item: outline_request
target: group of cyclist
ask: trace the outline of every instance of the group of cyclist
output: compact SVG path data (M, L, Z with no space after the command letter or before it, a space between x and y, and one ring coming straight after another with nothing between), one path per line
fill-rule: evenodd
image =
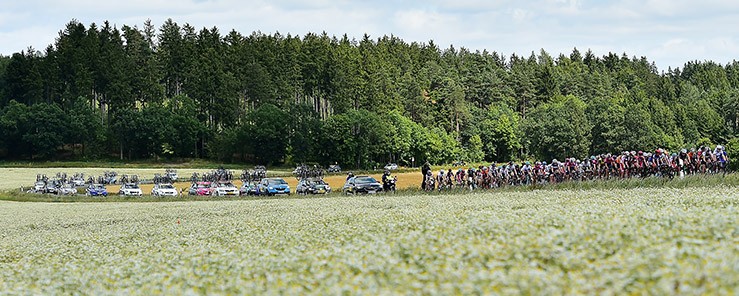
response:
M574 158L568 158L563 161L553 159L549 164L545 161L537 161L533 163L527 161L520 163L509 162L501 165L493 163L489 166L484 166L464 168L441 170L436 174L431 170L427 162L422 169L423 176L422 189L427 190L440 190L456 188L464 188L468 189L558 183L568 181L582 181L586 180L659 176L670 178L693 174L713 174L720 173L725 174L728 168L729 158L723 146L719 145L712 149L707 146L702 146L696 149L683 149L675 153L671 153L661 147L653 152L633 151L627 151L617 154L608 154L594 155L582 160Z

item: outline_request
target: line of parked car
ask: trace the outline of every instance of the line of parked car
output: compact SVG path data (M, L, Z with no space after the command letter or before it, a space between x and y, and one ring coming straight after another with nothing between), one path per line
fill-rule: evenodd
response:
M143 192L138 183L129 182L121 184L117 195L128 196L143 196ZM85 195L90 196L107 196L110 194L104 184L95 183L97 184L89 184L85 189Z
M163 182L154 184L150 194L154 196L169 197L176 197L185 194L193 196L262 196L289 195L294 192L300 195L317 194L328 194L332 192L331 186L320 177L301 178L293 192L288 183L282 178L263 178L257 181L245 181L239 189L230 181L219 181L215 182L199 181L193 182L190 187L181 191L171 183L170 179ZM39 193L63 195L75 195L80 194L80 190L84 187L84 194L88 196L108 196L113 193L109 192L105 184L96 182L89 184L64 183L51 180L37 181L32 189L26 192L31 193ZM384 191L384 186L371 176L351 176L346 181L340 192L347 194L371 194ZM141 196L145 194L137 182L125 182L120 185L117 194L123 196Z
M232 182L225 181L217 182L195 182L188 188L188 195L199 196L228 196L251 195L255 196L260 195L265 195L269 196L278 195L287 195L291 194L291 189L287 182L281 178L265 178L258 182L244 182L241 188L237 188Z

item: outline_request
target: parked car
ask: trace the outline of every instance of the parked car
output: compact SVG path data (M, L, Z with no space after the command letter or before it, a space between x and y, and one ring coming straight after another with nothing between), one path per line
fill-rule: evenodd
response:
M59 190L61 187L61 182L57 180L48 180L45 185L44 192L50 194L59 194Z
M134 183L125 183L121 185L121 186L118 193L119 195L130 196L142 196L143 194L142 190L141 189L138 184Z
M338 165L329 165L328 170L329 173L334 173L341 172L341 167Z
M174 186L170 183L163 183L159 184L154 184L151 194L151 195L156 196L179 196L179 193L175 186Z
M116 184L118 181L118 176L117 172L104 172L104 174L101 178L103 179L101 179L104 184Z
M234 185L230 182L218 182L215 187L214 190L214 195L221 196L228 196L226 195L238 196L239 194L239 189Z
M382 191L382 186L377 180L372 177L368 176L356 176L348 179L342 189L345 194L373 194Z
M396 170L398 169L398 165L395 163L388 163L384 168L384 169L389 170Z
M82 177L77 177L79 178L75 178L71 179L71 183L76 187L81 187L85 186L85 179Z
M43 181L36 181L32 189L28 190L27 193L36 193L41 194L45 193L46 183Z
M290 188L288 184L284 179L280 178L267 178L262 180L259 184L259 188L258 189L261 194L272 195L280 194L284 194L289 195L290 193Z
M198 182L192 184L188 191L189 196L190 195L205 196L212 194L212 190L211 183L209 182Z
M256 183L248 182L244 182L239 191L240 196L241 195L255 195L253 196L259 195L259 187Z
M78 193L77 188L74 184L70 183L67 183L58 188L57 194L62 195L75 195Z
M310 194L327 194L331 192L331 187L323 180L316 180L302 179L298 184L295 190L297 194L301 194L305 195Z
M177 182L178 178L178 174L176 170L172 169L166 169L165 172L165 177L166 177L173 182Z
M91 196L108 196L108 194L107 190L103 184L90 184L86 189L86 195Z

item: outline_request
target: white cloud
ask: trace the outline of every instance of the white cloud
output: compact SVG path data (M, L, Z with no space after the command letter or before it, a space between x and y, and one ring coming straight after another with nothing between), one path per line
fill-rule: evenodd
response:
M246 35L254 31L299 35L325 31L331 35L344 35L360 39L365 32L374 37L393 34L409 42L425 42L432 39L442 47L449 45L512 54L526 55L543 48L556 57L561 51L568 55L574 46L583 51L590 47L598 55L614 52L639 56L646 55L661 68L676 67L691 59L708 59L724 63L734 58L739 50L735 36L739 36L739 1L709 0L698 2L687 0L613 0L607 1L551 0L518 1L510 0L427 0L392 1L312 0L256 0L252 1L224 0L199 1L141 0L117 1L83 0L49 1L39 0L5 2L0 18L0 54L6 55L23 50L31 45L40 50L52 43L65 24L74 18L87 25L108 20L119 27L124 24L140 26L148 18L158 27L169 17L180 24L189 23L197 28L217 26L224 35L233 28Z
M533 13L529 11L524 9L516 8L517 9L513 9L510 13L514 21L519 23L530 19L533 17Z

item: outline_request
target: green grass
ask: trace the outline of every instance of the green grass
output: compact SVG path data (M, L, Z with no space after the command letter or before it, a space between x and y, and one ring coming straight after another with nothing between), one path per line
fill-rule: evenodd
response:
M247 200L273 200L296 199L324 198L330 196L336 196L340 194L334 193L327 195L302 195L292 194L288 196L281 195L275 196L196 196L184 195L180 197L160 197L149 195L145 195L140 197L128 196L122 196L115 194L111 194L106 197L98 197L82 195L70 196L62 196L42 194L32 194L15 191L11 191L0 194L0 201L27 202L56 203L123 203L121 202L132 203L182 202L209 201L224 201Z
M663 188L568 190L539 190L520 192L481 192L443 195L415 194L311 198L144 203L34 203L0 202L0 294L54 295L59 294L121 294L336 295L340 294L395 295L645 295L734 295L739 274L739 255L736 244L739 239L739 189L730 185L709 188Z

